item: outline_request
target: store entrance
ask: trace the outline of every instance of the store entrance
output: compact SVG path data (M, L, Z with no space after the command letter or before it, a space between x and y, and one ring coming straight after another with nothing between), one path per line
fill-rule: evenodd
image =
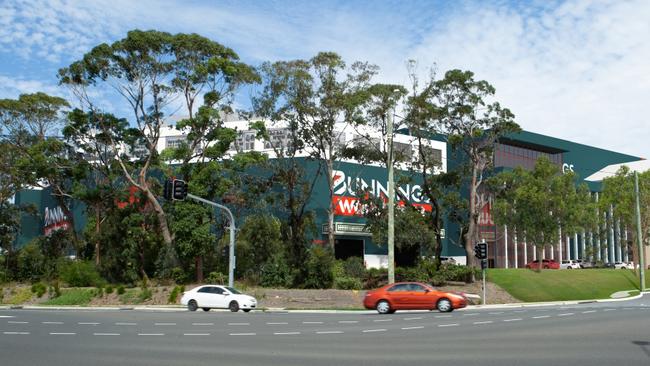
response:
M363 239L340 239L336 238L335 241L335 257L338 261L339 259L344 260L350 257L358 257L363 258L364 254L364 243Z
M403 248L395 248L395 263L397 267L411 267L415 265L420 254L420 249L419 245L413 245Z

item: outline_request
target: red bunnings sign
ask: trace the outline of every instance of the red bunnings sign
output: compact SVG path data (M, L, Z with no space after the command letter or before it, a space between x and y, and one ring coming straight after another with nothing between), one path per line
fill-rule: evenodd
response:
M360 177L347 177L345 173L338 170L333 171L334 194L332 198L332 202L334 207L334 214L338 216L361 216L363 213L363 208L358 197L356 196L358 191L365 191L375 197L381 197L384 202L386 202L388 193L387 186L387 182L381 182L375 179L368 180ZM420 208L424 211L430 212L432 207L427 198L423 196L421 185L413 184L408 184L396 187L400 197L405 197L408 202L412 205ZM405 206L405 201L398 201L396 206L401 207Z
M50 236L54 232L60 230L66 230L70 228L70 224L69 220L65 214L60 206L55 207L57 208L51 209L46 206L44 214L44 236Z

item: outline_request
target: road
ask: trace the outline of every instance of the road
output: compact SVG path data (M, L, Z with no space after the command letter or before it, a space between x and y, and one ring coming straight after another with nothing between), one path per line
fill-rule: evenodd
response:
M468 309L447 314L432 312L398 312L392 315L362 314L265 313L189 312L12 310L0 310L0 358L2 365L260 365L555 365L650 365L650 294L641 299L621 302L501 309Z

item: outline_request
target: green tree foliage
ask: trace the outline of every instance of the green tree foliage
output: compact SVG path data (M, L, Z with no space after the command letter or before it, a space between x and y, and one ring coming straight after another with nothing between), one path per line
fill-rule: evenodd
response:
M306 276L302 282L305 288L314 288L316 289L331 288L334 282L333 268L334 266L334 255L328 248L324 248L321 246L313 246L309 251L309 256L307 262L304 264L306 269Z
M262 273L262 269L271 258L276 254L283 255L285 250L283 244L280 220L273 216L269 215L251 215L246 218L237 237L237 270L236 275L241 278L257 279L261 278Z
M595 203L591 199L586 185L576 186L576 176L572 173L562 174L559 166L552 163L545 157L540 157L537 161L533 171L527 171L520 167L501 173L489 179L489 184L496 197L493 209L493 215L496 223L500 225L510 225L524 232L527 242L536 246L538 258L542 258L542 251L545 246L554 244L558 239L558 231L560 227L566 232L576 232L590 227L594 224L595 216Z

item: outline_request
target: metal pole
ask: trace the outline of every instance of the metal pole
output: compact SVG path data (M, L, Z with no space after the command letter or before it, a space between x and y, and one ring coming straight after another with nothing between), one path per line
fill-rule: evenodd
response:
M395 283L394 251L394 188L393 165L393 115L392 111L388 113L387 134L387 151L388 155L387 159L388 179L388 256L388 283Z
M641 220L640 208L639 195L638 176L638 172L635 172L635 190L636 212L637 238L638 249L639 255L640 279L640 288L641 292L645 291L645 263L642 237Z
M235 231L236 233L235 220L234 216L232 213L227 207L211 201L202 198L188 193L187 197L195 200L212 206L224 210L228 213L230 222L230 233L229 237L230 241L229 254L229 276L228 283L229 287L234 287L234 273L236 257L235 256Z
M486 271L485 266L482 265L482 289L483 291L482 302L484 306L486 303ZM485 243L485 239L484 240L483 238L482 243ZM481 261L486 261L486 259L482 259Z

